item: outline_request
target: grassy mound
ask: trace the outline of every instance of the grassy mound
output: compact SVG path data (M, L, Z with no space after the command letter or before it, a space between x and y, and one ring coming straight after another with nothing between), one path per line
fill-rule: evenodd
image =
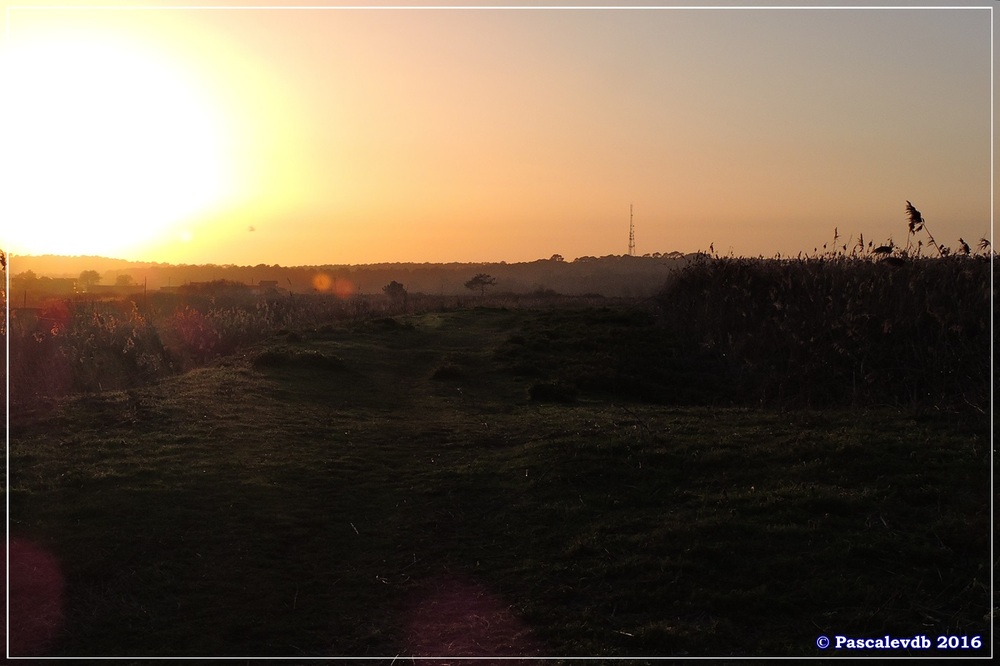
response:
M288 368L307 369L322 371L335 370L342 370L346 367L342 359L332 355L312 350L304 350L294 351L269 349L256 354L252 361L252 367L259 370L266 369Z

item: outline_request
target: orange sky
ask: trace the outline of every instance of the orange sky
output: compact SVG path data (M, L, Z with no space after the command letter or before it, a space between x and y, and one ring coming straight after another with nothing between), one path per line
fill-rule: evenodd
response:
M630 204L634 204L637 253L715 249L745 255L810 252L834 236L906 243L905 201L914 201L938 240L956 246L960 235L971 243L991 232L991 10L528 9L36 9L8 9L3 57L2 149L4 246L15 254L95 254L132 259L192 263L288 265L398 261L515 261L626 253Z

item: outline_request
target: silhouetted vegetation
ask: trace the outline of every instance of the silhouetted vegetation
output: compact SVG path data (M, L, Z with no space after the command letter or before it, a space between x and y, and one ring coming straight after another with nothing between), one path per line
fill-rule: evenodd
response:
M474 291L479 289L481 297L485 295L485 288L497 285L496 284L496 279L488 274L484 273L479 273L465 283L465 287Z
M48 299L41 308L13 311L10 335L12 403L24 405L45 397L139 386L240 351L284 328L310 326L337 319L368 316L381 311L371 299L339 299L332 297L269 298L249 295L224 283L213 289L195 286L183 294L156 294L146 299L128 299L93 301L85 299Z
M812 407L889 405L928 409L971 409L982 414L990 409L990 336L991 270L996 261L985 238L978 256L962 241L962 252L954 253L930 237L939 257L920 257L921 242L901 249L890 243L876 247L860 238L856 247L844 245L820 255L793 259L712 258L706 255L675 274L657 298L668 331L725 359L728 374L741 402L785 407ZM927 228L921 214L907 202L911 234Z
M11 401L19 407L78 392L93 392L136 387L241 353L256 343L282 331L294 335L335 322L370 321L379 326L403 326L386 315L400 314L400 306L418 312L462 308L461 298L406 294L403 301L372 296L339 297L331 294L289 294L252 293L242 284L219 280L211 283L189 285L175 293L156 293L116 299L91 299L86 295L46 298L35 308L17 308L11 312L10 349ZM561 303L564 297L551 294L499 294L479 303L516 307L547 307Z
M90 288L100 283L101 279L100 273L94 270L86 270L80 273L78 281L83 292Z
M383 293L387 296L395 308L400 312L404 312L408 309L409 301L409 294L403 284L393 280L382 288Z
M676 272L656 298L657 316L641 313L622 331L598 309L576 321L535 331L529 341L510 340L499 352L509 371L535 377L539 400L549 387L672 404L743 404L802 407L893 405L920 408L989 410L989 362L990 245L984 238L975 254L965 241L955 254L933 241L937 258L921 257L922 243L876 245L860 236L856 244L843 244L818 255L794 258L723 258L697 255ZM462 299L411 293L396 279L382 287L389 299L327 294L279 294L274 290L252 291L242 283L223 279L187 285L177 291L127 299L49 298L35 308L14 309L10 335L12 400L20 405L45 396L139 386L244 350L279 331L301 330L335 321L383 318L389 314L463 307ZM552 307L565 297L540 287L529 294L492 294L491 303L508 307ZM588 349L593 362L554 366L555 351ZM465 284L482 298L497 279L481 272ZM911 235L926 230L926 219L908 202ZM43 283L45 279L26 272L19 274L18 285Z
M652 295L671 271L684 264L689 257L673 252L637 257L614 255L561 260L555 258L524 262L426 264L412 263L393 263L362 265L283 266L259 264L255 266L213 265L175 265L111 260L98 257L17 257L12 280L12 291L29 306L35 306L36 295L73 293L81 270L97 270L103 277L101 291L113 289L119 275L130 275L151 293L161 288L177 289L188 284L205 284L223 280L250 288L267 281L295 293L334 293L342 297L361 294L380 294L383 286L393 280L404 284L409 294L454 295L466 293L465 283L471 274L486 273L496 278L506 292L523 294L546 288L567 295L600 294L606 297L646 297ZM29 270L38 275L45 285L24 282L19 278Z
M390 298L394 300L405 300L407 293L405 286L394 280L382 288L382 291Z

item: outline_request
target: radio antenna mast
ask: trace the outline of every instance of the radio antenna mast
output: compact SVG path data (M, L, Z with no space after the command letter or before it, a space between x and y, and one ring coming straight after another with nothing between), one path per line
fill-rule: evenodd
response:
M633 221L633 207L630 202L630 228L629 233L628 256L634 256L635 254L634 226Z

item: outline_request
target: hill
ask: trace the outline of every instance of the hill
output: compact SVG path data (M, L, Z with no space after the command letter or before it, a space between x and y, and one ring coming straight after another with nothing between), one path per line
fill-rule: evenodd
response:
M101 274L101 284L114 284L120 275L129 275L135 284L146 285L150 290L196 282L225 280L253 285L263 281L272 281L297 293L327 291L346 295L380 293L383 286L392 281L401 282L410 293L441 294L446 295L468 293L464 283L478 273L487 273L497 278L496 291L515 293L550 291L571 295L596 294L612 297L649 297L659 289L672 271L688 262L692 256L674 252L640 257L627 256L583 257L567 262L557 255L551 259L516 263L392 263L357 265L284 266L260 264L255 266L166 264L137 262L88 256L63 257L52 255L11 257L10 273L15 277L29 270L39 277L76 278L84 271L93 270Z

